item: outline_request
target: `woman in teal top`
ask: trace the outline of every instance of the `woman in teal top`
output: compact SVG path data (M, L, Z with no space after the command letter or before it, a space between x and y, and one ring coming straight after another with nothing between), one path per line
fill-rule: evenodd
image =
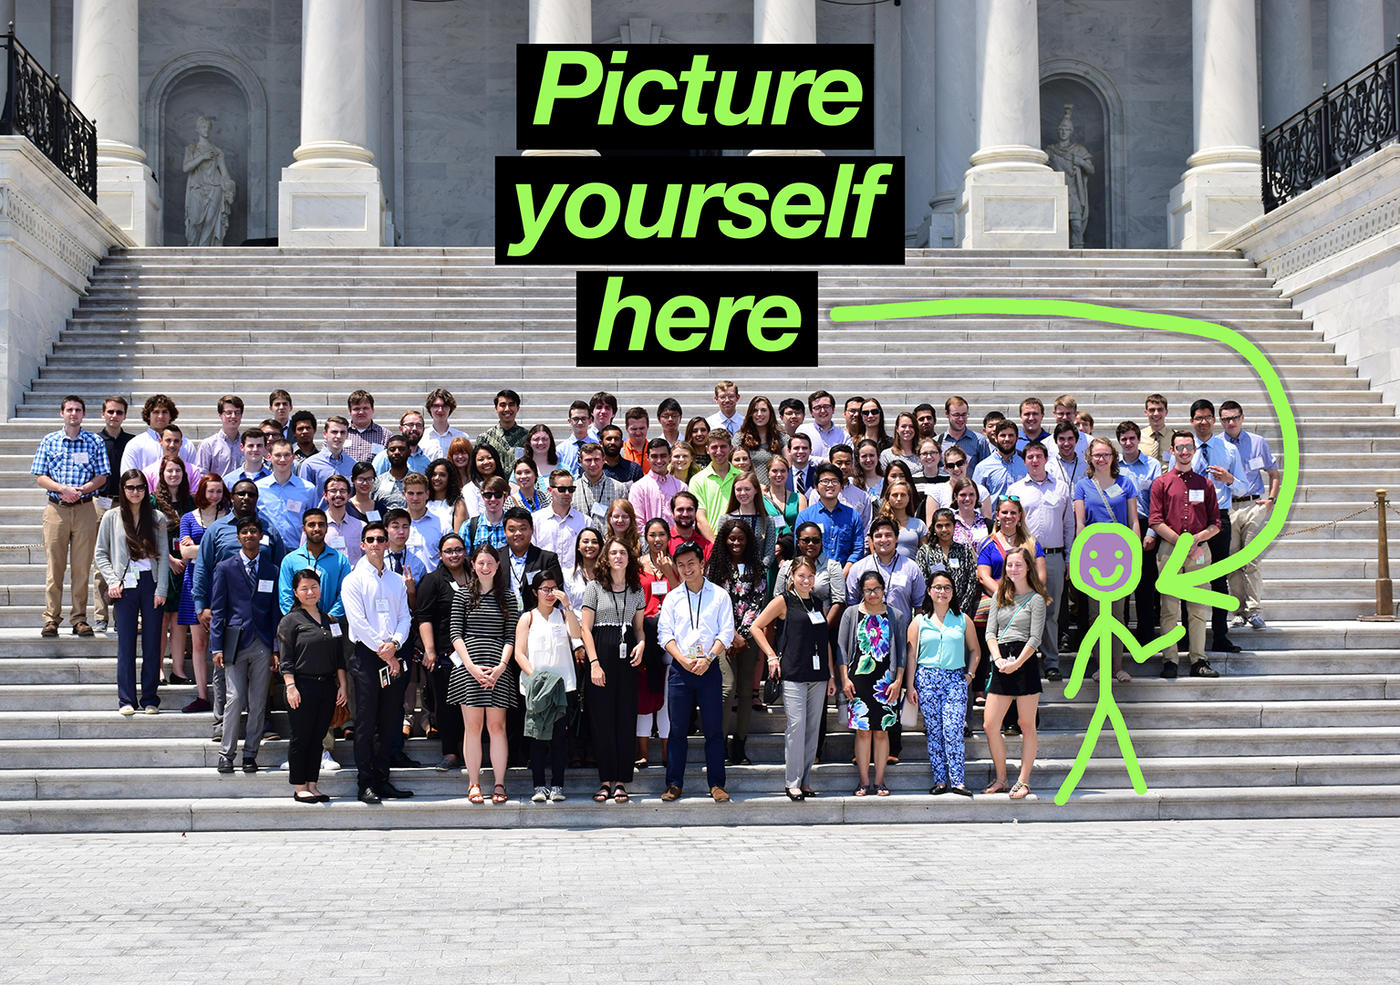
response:
M907 631L908 664L914 667L913 684L905 699L911 702L917 701L923 716L934 785L929 792L936 795L952 792L971 798L972 793L965 785L965 757L964 734L968 688L981 658L976 633L969 631L969 621L960 611L952 579L945 570L938 570L930 577L926 601Z
M776 452L769 460L766 472L767 485L763 491L763 502L768 513L775 518L778 536L793 530L797 516L807 505L806 497L789 489L787 483L791 467L785 456Z

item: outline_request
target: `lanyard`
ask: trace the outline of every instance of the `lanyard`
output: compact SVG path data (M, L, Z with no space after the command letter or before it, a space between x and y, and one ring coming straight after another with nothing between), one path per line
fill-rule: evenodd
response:
M698 631L700 626L700 617L703 611L703 602L705 589L702 584L702 588L698 594L699 600L698 605L692 603L692 594L687 586L685 586L685 593L693 631Z

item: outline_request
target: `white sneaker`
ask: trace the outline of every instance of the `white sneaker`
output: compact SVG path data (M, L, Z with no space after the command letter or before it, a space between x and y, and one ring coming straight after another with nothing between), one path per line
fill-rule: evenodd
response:
M1241 628L1247 625L1249 621L1244 615L1236 615L1231 622L1231 628Z
M1263 630L1267 628L1267 624L1260 615L1256 614L1249 619L1249 624L1256 630Z
M541 786L536 786L531 799L533 803L545 803L549 797L549 791L547 787Z
M561 802L565 801L566 797L562 786L554 786L549 788L550 797L553 802Z
M156 706L146 706L144 709L144 713L147 715L155 715L159 714L159 708Z
M281 771L285 771L289 770L289 761L283 761L277 769Z
M334 771L340 769L340 764L332 758L331 754L327 751L323 750L321 761L321 770Z
M122 716L129 717L135 715L135 708L129 704L125 704L120 707L119 712Z

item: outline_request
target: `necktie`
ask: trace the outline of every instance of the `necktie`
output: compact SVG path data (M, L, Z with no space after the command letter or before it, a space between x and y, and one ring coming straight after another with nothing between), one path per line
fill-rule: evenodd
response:
M794 488L796 493L801 494L805 492L805 469L799 469L794 474Z
M1203 464L1208 467L1210 466L1209 445L1203 442L1200 447Z
M256 583L256 558L246 559L245 568L249 582Z
M403 569L403 552L395 552L389 554L390 568L395 573L402 573Z

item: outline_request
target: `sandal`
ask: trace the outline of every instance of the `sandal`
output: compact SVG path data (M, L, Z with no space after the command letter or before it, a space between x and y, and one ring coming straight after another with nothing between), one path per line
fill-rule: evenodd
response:
M1008 788L1005 780L995 780L993 783L984 789L983 793L988 795L1008 792Z
M801 788L801 792L804 798L815 798L819 796L819 793L813 789L804 787L805 788Z
M94 636L94 632L92 628L86 621L81 620L73 626L71 631L73 635L81 637L89 638Z
M876 788L876 794L881 797L890 796L890 790L885 784L881 783Z
M470 803L479 805L485 802L479 784L470 784L468 792L468 799Z
M46 622L41 631L41 636L45 638L57 638L59 629L57 622Z
M1116 682L1123 683L1129 682L1134 678L1125 670L1119 669L1114 676Z
M1009 795L1011 799L1023 799L1029 795L1030 789L1027 784L1018 780L1013 786Z
M613 790L613 798L615 803L624 804L629 802L629 795L625 788L622 784L617 784Z
M497 783L493 787L493 793L491 798L493 804L503 804L507 802L508 798L505 785Z
M604 803L612 797L612 789L609 784L603 783L593 797L593 800L598 803Z
M853 792L853 796L858 797L863 797L867 795L867 786L858 786Z

